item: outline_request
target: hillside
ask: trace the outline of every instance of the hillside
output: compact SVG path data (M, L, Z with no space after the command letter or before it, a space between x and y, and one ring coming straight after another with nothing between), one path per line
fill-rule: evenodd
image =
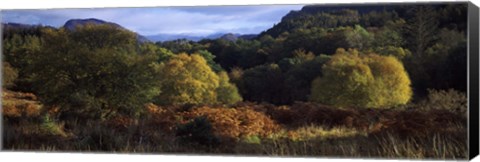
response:
M81 26L89 24L94 25L98 25L105 24L120 28L126 30L131 31L123 27L122 26L112 22L108 22L103 20L93 18L89 18L87 19L70 19L62 26L68 30L73 31L77 26ZM136 33L138 41L141 42L150 42L150 40L146 37Z
M421 4L397 4L393 5L377 4L356 4L354 5L310 5L304 6L300 11L291 11L281 19L282 20L271 28L259 34L259 37L266 35L276 37L285 32L290 32L296 29L306 29L315 27L328 28L334 28L342 26L347 26L360 25L364 27L379 27L384 26L387 21L394 21L401 18L408 19L412 16L409 12L415 7L421 6ZM429 7L438 10L443 10L442 17L440 17L440 25L446 25L453 22L461 29L465 29L466 25L466 17L463 12L466 8L459 7L461 2L457 3L443 4L429 4ZM447 17L456 17L459 19L450 19Z

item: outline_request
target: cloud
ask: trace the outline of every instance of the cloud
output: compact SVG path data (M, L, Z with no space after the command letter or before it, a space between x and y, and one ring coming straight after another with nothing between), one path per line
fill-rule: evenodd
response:
M85 9L59 9L37 10L5 10L1 12L3 22L10 22L30 24L40 24L58 27L63 25L67 20L77 18L96 18L116 23L144 35L150 35L162 33L177 34L183 33L197 35L206 35L221 32L227 32L247 34L250 33L258 33L271 27L274 23L278 23L282 17L292 10L297 10L301 8L301 5L263 5L261 6L224 6L192 7L159 7L155 8L151 7L145 8L107 8Z

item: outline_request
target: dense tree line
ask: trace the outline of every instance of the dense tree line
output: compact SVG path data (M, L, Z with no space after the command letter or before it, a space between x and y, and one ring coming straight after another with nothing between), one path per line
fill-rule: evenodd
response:
M20 89L28 90L36 93L45 105L53 107L61 107L61 118L77 117L91 119L106 119L119 113L137 116L142 114L144 104L150 102L173 105L194 104L231 104L242 100L235 86L230 83L227 74L212 60L214 56L207 51L199 51L199 54L187 54L183 53L175 54L169 50L150 43L139 43L134 33L108 25L87 25L76 28L74 32L64 28L54 29L46 28L41 30L42 37L28 36L22 38L16 34L6 41L5 55L6 59L3 72L6 77L3 83L5 87L12 87L15 81L21 81L28 82L29 88L20 87ZM14 63L11 67L9 62ZM17 71L21 72L19 77ZM35 40L32 44L30 40Z
M316 10L312 6L300 11L291 13L284 17L280 23L251 40L242 39L232 40L218 39L197 41L179 40L151 43L138 41L134 33L108 25L85 25L73 31L46 27L36 27L3 30L3 47L4 63L3 67L4 87L36 93L44 104L63 107L64 114L85 115L91 118L106 118L117 113L140 115L144 104L150 102L165 105L231 104L242 101L266 102L276 104L290 104L296 101L309 101L338 106L385 108L408 103L411 99L423 98L430 89L453 89L466 92L466 6L462 4L428 6L417 5L390 7L383 10L349 9Z

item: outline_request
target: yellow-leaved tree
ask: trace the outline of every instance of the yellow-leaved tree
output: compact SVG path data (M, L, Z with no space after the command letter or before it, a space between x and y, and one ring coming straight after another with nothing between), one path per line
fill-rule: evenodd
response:
M160 72L161 77L160 82L160 94L157 99L159 104L168 105L202 104L216 103L217 99L217 95L216 90L219 85L219 78L215 72L209 67L206 61L202 56L195 54L190 55L182 53L173 57L162 66Z
M237 88L234 84L230 83L230 81L229 77L227 73L223 71L222 71L218 73L219 79L219 87L216 89L217 93L217 101L221 103L228 104L232 104L243 100L239 93Z
M355 50L346 51L343 49L338 49L335 55L332 56L330 61L325 64L322 69L323 76L317 78L312 82L312 86L310 100L316 102L342 107L348 106L374 108L382 108L405 104L409 101L412 95L412 91L410 86L411 82L404 68L402 63L392 56L382 56L374 54L360 54Z

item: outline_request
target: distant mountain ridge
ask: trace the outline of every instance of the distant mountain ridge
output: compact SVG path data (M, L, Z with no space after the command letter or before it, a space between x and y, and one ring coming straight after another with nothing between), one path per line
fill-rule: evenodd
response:
M2 23L2 28L31 28L37 26L35 25L25 24L15 23Z
M157 34L153 35L147 35L146 37L151 40L155 42L162 41L160 42L167 41L176 40L180 39L184 39L194 41L198 41L204 39L215 39L221 36L216 35L198 36L193 36L189 34Z
M108 22L103 20L93 18L90 18L86 19L71 19L66 22L63 26L66 29L72 31L78 26L83 26L89 24L96 25L100 25L104 24L113 26L123 30L131 31L131 32L135 33L139 42L148 42L152 41L150 40L144 36L141 35L135 32L125 28L122 26L112 22Z
M238 39L238 38L245 39L251 39L255 38L257 34L244 34L244 35L236 33L215 33L210 35L202 36L193 36L189 34L160 34L145 36L149 39L156 42L159 41L169 41L173 40L184 39L194 41L199 41L203 39L225 39L230 41L234 41Z
M136 33L139 42L149 42L166 41L170 41L174 40L183 39L194 41L199 41L203 39L222 39L230 41L235 41L238 39L243 39L250 40L255 38L259 34L249 34L227 33L216 33L204 36L194 36L190 34L160 34L143 36L120 25L112 22L105 21L100 19L92 18L88 18L86 19L70 19L66 21L62 27L70 31L74 31L77 26L81 26L89 24L98 25L105 24L113 26L123 30L125 30ZM45 27L56 28L56 27L37 25L26 24L16 23L2 23L2 29L12 28L23 29L29 28L40 27Z

